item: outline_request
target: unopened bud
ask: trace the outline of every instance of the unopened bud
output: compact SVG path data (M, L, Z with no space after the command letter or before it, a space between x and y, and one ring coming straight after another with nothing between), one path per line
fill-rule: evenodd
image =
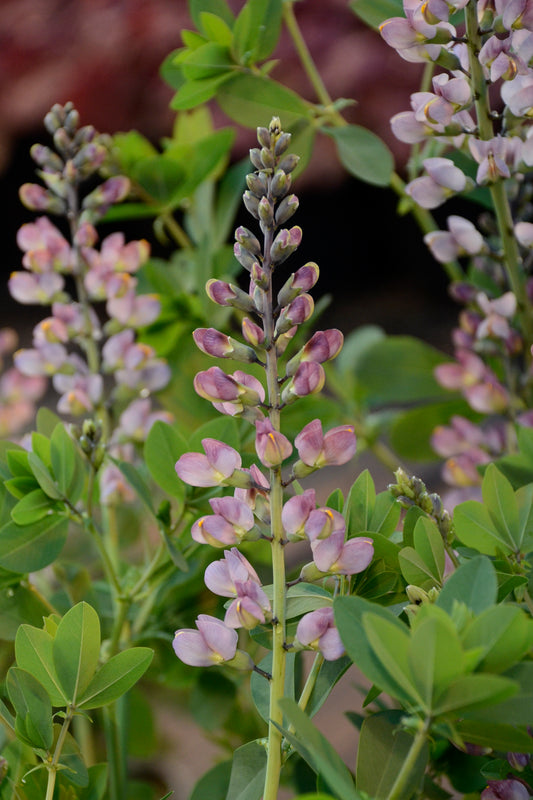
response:
M34 144L30 150L30 154L33 160L40 166L52 170L61 171L63 168L63 160L50 148L40 144Z
M271 258L273 263L278 265L284 262L297 248L301 242L302 236L302 231L300 227L296 226L289 229L283 229L279 231L271 247L270 252Z
M72 147L72 141L63 127L59 127L55 132L53 136L54 145L58 151L64 155L69 155Z
M254 218L259 219L259 215L258 210L259 202L258 198L253 195L248 189L243 195L243 202L247 210Z
M275 215L275 219L276 225L282 225L290 219L299 207L299 202L298 198L294 193L283 198L276 210Z
M251 276L252 280L255 285L263 290L268 289L269 284L269 280L265 270L262 269L256 261L252 267L251 272Z
M235 238L237 242L255 255L260 256L262 252L260 242L250 230L243 226L239 226L235 232Z
M255 311L255 306L251 297L245 292L238 287L228 283L214 279L210 279L206 285L206 292L212 301L223 306L231 306L249 312Z
M253 266L257 261L255 256L243 246L236 242L234 245L234 254L238 262L249 272L251 272Z
M275 163L274 155L272 153L270 149L263 147L261 150L261 162L264 169L271 169L274 167Z
M429 601L428 593L419 587L414 585L407 585L405 590L408 598L411 603L415 605L421 605Z
M263 170L263 165L261 159L261 150L258 148L252 148L249 152L250 161L254 167L258 170Z
M278 137L274 147L274 151L275 155L279 157L281 155L285 152L290 144L291 138L292 138L290 133L286 133L284 132Z
M271 137L268 129L264 127L257 127L257 138L259 143L262 147L269 148L271 147Z
M297 165L300 159L296 154L287 154L281 161L278 165L278 169L282 170L287 174L293 171Z
M271 184L271 189L272 195L276 198L281 198L285 196L290 189L292 180L290 175L279 169L274 174Z
M265 337L263 329L258 325L245 316L242 322L242 333L245 340L254 347L260 346L264 343Z
M267 178L264 172L260 172L258 173L249 173L246 177L246 185L255 197L261 198L267 194L268 190L268 185Z
M38 211L45 211L48 213L61 215L66 212L66 206L62 199L53 195L43 187L37 184L26 183L21 186L19 190L19 196L22 203L31 210Z
M66 115L65 119L64 126L67 132L72 137L75 133L79 124L79 115L78 111L73 107Z
M259 202L258 209L259 218L263 229L269 229L272 225L274 217L274 210L271 201L264 195Z

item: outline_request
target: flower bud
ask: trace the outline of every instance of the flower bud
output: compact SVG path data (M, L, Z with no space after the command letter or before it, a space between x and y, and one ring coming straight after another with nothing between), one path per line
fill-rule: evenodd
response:
M274 155L272 153L270 149L263 147L260 152L261 162L264 169L271 169L274 167L275 163Z
M275 219L276 225L282 225L290 219L299 207L299 201L297 196L293 194L283 198L275 212Z
M34 144L30 150L30 154L33 160L40 166L52 170L61 171L63 168L63 161L51 148L38 144Z
M292 376L301 364L309 361L323 363L336 357L342 348L344 335L337 329L330 329L326 331L317 331L300 351L287 363L286 372L287 376Z
M264 231L272 226L273 221L274 217L274 209L272 204L270 200L264 195L259 202L258 207L258 213L260 221L262 224L262 228Z
M279 265L285 261L297 248L301 242L302 236L302 231L300 227L294 226L293 228L280 230L271 246L270 253L273 264Z
M267 178L264 172L257 173L251 173L246 176L246 183L249 190L256 198L261 198L267 195L268 191L268 185Z
M307 292L316 284L319 274L319 269L317 264L313 262L309 262L294 273L289 278L285 283L278 294L277 299L280 306L285 306L292 302L295 298L303 292Z
M293 171L297 165L300 159L300 157L294 154L287 154L281 161L278 165L278 169L282 170L287 174Z
M256 436L255 445L257 454L263 465L272 468L280 466L283 461L291 455L292 451L292 446L287 438L282 434L274 429L269 419L256 421Z
M319 364L315 362L303 362L299 366L290 382L283 390L281 396L282 403L289 404L302 397L320 392L324 386L325 380L325 373L323 367Z
M265 336L263 329L258 325L245 316L242 322L242 334L246 341L253 347L261 346L264 342Z
M68 157L72 149L72 141L70 137L64 128L60 126L53 135L53 139L55 148L64 156Z
M276 198L282 198L289 192L291 185L291 176L286 174L283 170L278 169L274 174L271 184L271 189L272 195Z
M246 312L252 312L256 310L256 307L248 293L233 285L216 279L210 279L206 285L206 292L212 301L223 306L230 306L235 307Z
M252 148L249 152L250 161L254 167L258 170L263 170L263 165L261 159L261 152L259 148Z
M260 256L262 252L260 243L253 233L244 226L239 226L235 232L235 240L241 245L256 256Z
M257 257L248 250L240 244L236 242L233 248L235 257L240 264L249 272L250 272L254 264L257 263Z
M254 218L259 219L259 215L258 210L259 202L258 198L253 195L248 189L243 195L243 202L247 210Z
M268 129L264 127L257 127L257 136L258 142L263 146L261 147L270 148L271 146L271 137Z
M291 138L292 138L290 133L283 132L277 139L274 148L275 155L279 157L281 155L286 151L290 144Z
M22 203L31 210L36 211L45 211L50 214L63 215L66 211L66 206L63 200L55 196L38 184L26 183L19 188L19 196Z
M309 294L303 293L297 297L287 306L283 308L277 321L275 328L275 337L289 330L292 326L301 324L306 321L312 316L314 309L314 302L312 298Z

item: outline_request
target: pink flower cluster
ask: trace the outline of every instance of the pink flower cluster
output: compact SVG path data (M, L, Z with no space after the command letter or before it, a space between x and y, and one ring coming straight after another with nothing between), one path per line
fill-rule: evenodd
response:
M41 399L46 389L46 380L39 376L25 376L13 365L4 370L4 359L12 354L18 344L18 338L16 332L9 328L1 328L0 333L0 367L2 371L0 375L0 434L1 438L12 437L21 432L24 428L34 417L36 402Z
M299 202L290 192L291 174L298 159L285 153L291 137L284 133L274 137L267 129L258 129L260 148L251 151L251 161L258 171L248 176L244 202L249 212L256 218L265 237L264 250L251 230L240 226L236 232L235 257L250 274L249 292L219 280L208 281L207 292L213 302L238 308L246 314L242 321L242 342L211 328L195 330L194 339L200 350L210 356L257 365L266 371L269 400L263 383L254 375L239 369L230 374L216 365L197 374L193 384L199 396L210 401L220 413L247 420L255 429L255 452L259 462L244 470L239 452L223 442L209 438L202 441L203 453L184 453L175 465L178 477L195 487L233 486L233 495L209 499L212 513L202 516L192 525L191 536L196 542L226 549L222 560L214 562L206 569L205 582L209 589L219 595L232 598L224 619L225 628L213 625L212 631L224 631L214 657L212 640L205 635L205 619L198 619L198 631L178 631L174 643L177 655L186 663L230 661L234 656L233 648L226 649L226 641L237 641L225 629L250 628L271 622L273 609L254 569L236 548L243 542L272 537L271 489L296 449L297 457L288 468L284 487L324 466L345 464L355 454L356 440L353 426L342 425L324 433L319 419L311 421L291 440L280 430L279 415L285 406L322 389L325 379L323 364L338 355L344 339L337 329L316 332L285 364L283 375L275 375L277 406L272 408L273 369L300 327L313 313L314 304L309 291L318 279L319 268L313 263L306 264L288 277L277 293L277 307L273 308L271 275L299 245L302 231L297 227L278 228L292 216ZM344 517L333 509L317 507L314 489L289 498L281 508L282 544L304 538L310 543L314 561L303 570L300 580L312 581L364 571L373 557L373 542L367 538L347 539ZM338 658L344 651L329 607L315 610L301 619L293 646L320 649L326 659Z
M135 274L149 257L149 244L143 240L126 243L122 232L108 235L97 248L98 235L94 226L110 206L124 198L130 189L127 178L110 178L82 197L78 188L89 177L94 176L108 155L108 141L91 127L79 127L77 113L70 103L63 107L56 105L44 120L52 136L57 152L41 145L32 148L32 156L40 167L39 174L45 185L25 184L20 191L22 201L33 210L46 211L68 218L70 235L69 239L44 215L22 226L16 239L23 253L23 271L14 272L9 279L9 291L21 303L51 305L51 315L40 321L33 331L33 347L20 350L13 357L20 374L41 381L49 375L59 395L58 412L78 416L93 413L104 404L104 375L113 375L115 398L130 404L123 413L114 437L117 442L140 441L155 418L150 408L149 395L167 384L171 374L166 363L157 357L152 347L137 341L135 331L154 322L160 311L159 299L151 295L137 296ZM108 319L103 326L93 306L104 302ZM69 292L72 285L75 290L75 298Z

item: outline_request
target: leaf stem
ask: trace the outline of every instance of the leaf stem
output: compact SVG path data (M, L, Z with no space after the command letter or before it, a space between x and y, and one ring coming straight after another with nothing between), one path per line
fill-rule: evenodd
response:
M399 800L403 793L419 756L426 741L430 725L430 718L423 721L420 720L420 724L415 734L412 744L386 800Z
M308 675L300 697L298 703L298 705L301 710L305 710L315 686L317 678L323 663L324 663L324 657L319 651L315 656L311 669Z
M52 800L53 798L59 761L69 727L74 715L74 706L69 706L60 731L58 737L51 762L47 764L48 776L47 786L45 800Z

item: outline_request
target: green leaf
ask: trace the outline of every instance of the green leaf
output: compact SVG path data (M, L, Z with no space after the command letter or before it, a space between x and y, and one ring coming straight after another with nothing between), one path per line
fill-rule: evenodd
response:
M365 613L362 618L363 628L370 646L381 666L386 672L389 678L387 685L381 682L379 684L381 688L387 691L402 702L406 701L408 706L420 706L425 709L429 710L413 680L413 676L409 661L409 652L410 638L406 628L399 628L396 624L380 615L372 613ZM399 687L399 692L395 687Z
M213 42L207 42L194 50L188 52L181 62L183 73L187 81L197 81L219 77L223 73L225 73L233 68L233 64L227 47Z
M132 176L140 185L157 203L168 204L175 192L179 190L186 174L183 166L165 155L158 155L153 157L144 159L138 162L132 170Z
M452 614L455 601L463 603L476 614L480 614L488 607L495 604L497 595L497 580L495 570L489 559L482 556L470 560L455 570L445 583L437 598L436 605L445 610L448 614Z
M76 455L74 442L65 429L64 425L61 423L55 427L50 440L50 453L52 470L59 489L62 495L68 497L74 504L79 498L70 498L70 490L75 469Z
M371 530L370 523L374 510L376 494L373 480L367 468L359 476L350 489L343 512L346 520L346 527L349 539L355 534Z
M77 708L86 710L97 708L115 701L126 692L137 682L147 669L153 658L153 650L143 647L135 647L121 652L114 656L102 666L91 681L83 694L78 700Z
M211 420L197 428L190 438L188 444L188 450L201 452L203 449L201 442L204 438L213 438L222 441L237 450L240 450L240 440L239 429L236 420L230 417L226 416Z
M516 662L520 661L533 644L533 621L525 615L523 611L515 606L507 605L499 605L485 609L468 627L463 635L464 646L468 648L483 648L483 654L477 667L477 671L484 671L494 673L501 673L513 666Z
M378 29L380 24L386 19L399 16L404 16L401 0L351 0L349 5L353 12L369 26Z
M225 0L189 0L189 12L194 23L199 30L206 33L202 26L202 13L207 12L221 18L231 29L234 23L234 16Z
M283 8L283 0L248 0L237 17L233 30L233 43L232 52L236 61L244 66L249 66L265 59L272 53L277 44L281 27Z
M35 489L20 499L11 512L11 516L14 522L18 525L30 525L46 516L56 505L47 494L40 489Z
M17 714L17 721L22 719L23 727L29 736L31 743L35 746L49 751L53 741L52 708L50 699L45 690L33 675L17 667L11 667L7 674L6 686L9 698Z
M34 676L45 689L50 697L53 706L63 706L67 704L68 699L61 686L56 671L53 658L53 638L47 631L30 625L24 624L19 627L15 640L15 653L18 666Z
M0 566L13 572L24 573L37 571L52 563L57 558L63 547L67 537L68 525L68 520L55 514L51 514L29 526L20 526L13 522L9 522L0 529Z
M454 725L464 741L504 752L533 752L533 738L527 733L526 729L520 730L514 725L494 722L491 718L490 723L471 720L464 720Z
M482 673L463 676L454 681L435 701L433 712L435 716L446 716L451 713L455 716L462 716L469 711L493 705L511 697L518 692L518 685L507 678L500 676L495 676Z
M318 711L325 701L334 687L351 665L351 659L345 656L332 661L323 661L307 705L307 713L311 718Z
M287 594L287 601L286 618L290 619L326 606L331 606L332 600L332 595L326 590L312 584L304 583L300 583L289 588Z
M261 800L263 793L267 758L265 746L257 741L252 741L238 748L234 753L230 782L225 800Z
M483 501L495 526L512 548L520 549L520 529L518 511L515 495L510 483L498 470L494 464L489 464L483 477L482 488Z
M424 516L419 518L414 528L414 548L406 547L399 553L399 561L403 576L408 583L426 589L441 585L444 570L445 558L444 546L441 535L434 522Z
M34 453L28 453L28 464L34 476L42 490L50 497L54 499L62 499L63 495L53 477L41 459Z
M210 12L202 11L200 14L200 28L210 41L214 42L227 48L231 48L233 37L233 33L231 27L220 17Z
M108 766L105 762L88 767L88 785L80 790L78 794L79 800L104 800L104 796L107 789L108 771Z
M155 515L151 491L137 468L132 463L120 461L112 458L113 462L123 474L128 482L135 491L137 495L152 515Z
M232 760L228 760L216 765L203 775L195 785L191 794L189 800L206 800L207 797L210 800L226 800L227 792L229 785L232 767Z
M253 672L250 680L250 688L252 699L258 712L264 721L268 723L270 716L270 683L265 677L256 672ZM286 659L286 669L284 691L284 696L294 698L294 676L295 654L288 652ZM272 673L272 653L268 653L262 660L258 666L264 671L268 673Z
M417 688L424 699L427 708L431 709L434 696L441 694L453 681L461 676L465 669L463 651L457 634L449 619L445 620L434 614L429 615L416 627L412 634L409 650L409 662L415 682Z
M393 155L385 143L372 131L357 125L347 125L336 128L321 127L321 131L334 139L340 161L350 174L367 183L380 186L389 186L394 166Z
M477 501L470 500L459 504L455 507L453 517L454 530L458 539L467 546L487 555L497 555L499 551L509 555L514 549L505 530L497 528L487 508Z
M224 112L232 119L245 127L255 128L259 125L268 126L273 116L279 116L284 130L289 128L303 117L309 117L308 105L294 92L269 78L251 74L235 75L217 91L217 101Z
M376 497L374 508L369 524L368 531L380 533L384 536L389 536L395 531L399 521L401 513L401 508L399 504L393 496L387 491L379 493Z
M57 414L50 409L42 405L37 412L36 419L36 431L49 439L54 429L61 421Z
M43 462L48 468L51 467L51 446L50 439L44 435L35 431L31 434L31 449Z
M410 751L413 741L412 735L402 730L401 725L404 712L399 710L388 710L371 715L364 720L361 730L357 755L356 784L359 792L364 792L375 800L386 800L393 785ZM422 749L410 773L408 781L402 793L398 796L398 800L409 800L419 785L425 770L428 758L427 743Z
M18 628L25 623L39 625L42 621L43 616L50 610L31 587L20 584L0 591L0 639L6 641L14 641L17 634Z
M170 105L171 108L178 111L191 109L213 98L221 86L233 77L233 73L229 71L218 76L201 80L189 81L185 82L178 90L172 99Z
M100 624L97 612L87 602L80 602L67 612L59 624L53 643L53 658L56 672L63 691L71 703L75 704L93 678L98 663L100 650Z
M284 714L294 729L294 734L283 731L284 735L296 748L300 754L327 784L330 791L334 793L339 800L359 800L355 788L353 779L348 769L336 751L315 726L294 700L287 698L283 698L278 702Z
M15 477L31 477L33 474L29 462L29 453L15 445L15 449L8 449L5 453L5 458L11 474Z

